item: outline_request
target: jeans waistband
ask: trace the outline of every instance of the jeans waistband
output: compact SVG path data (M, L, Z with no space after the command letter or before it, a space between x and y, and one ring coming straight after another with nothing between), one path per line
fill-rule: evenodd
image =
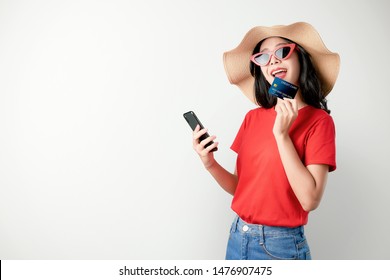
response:
M245 233L254 235L275 236L291 235L300 234L304 234L304 227L302 226L292 228L286 227L279 227L269 226L258 224L251 224L244 221L238 216L236 216L232 226L232 231L240 231L241 233Z

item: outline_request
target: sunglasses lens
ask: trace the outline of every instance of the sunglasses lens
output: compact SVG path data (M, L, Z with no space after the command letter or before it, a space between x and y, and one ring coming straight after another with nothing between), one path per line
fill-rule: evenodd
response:
M292 49L291 47L287 46L285 47L283 47L277 50L276 50L275 54L279 59L283 59L287 57L290 53Z
M269 60L269 56L270 58L269 54L260 54L260 55L255 57L254 59L259 65L263 65L262 66L267 64Z

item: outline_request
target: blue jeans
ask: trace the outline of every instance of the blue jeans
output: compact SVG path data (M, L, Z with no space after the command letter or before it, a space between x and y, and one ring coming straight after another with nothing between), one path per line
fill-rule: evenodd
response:
M264 226L263 225L249 224L245 222L237 216L234 221L231 227L229 239L227 247L226 258L228 260L310 260L311 258L310 251L304 232L303 226L293 228Z

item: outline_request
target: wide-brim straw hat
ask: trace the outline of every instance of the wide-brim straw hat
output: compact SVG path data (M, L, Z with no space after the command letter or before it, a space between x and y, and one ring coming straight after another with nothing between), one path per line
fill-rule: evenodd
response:
M252 28L245 36L240 44L234 49L224 53L223 57L225 70L231 84L237 85L241 90L250 100L256 104L254 89L254 78L250 72L250 58L255 47L260 41L269 37L282 37L290 40L300 45L309 53L320 80L324 96L328 95L335 83L339 72L340 59L338 54L328 50L322 40L319 34L312 25L304 22L298 22L290 25L281 25L269 27L259 26Z

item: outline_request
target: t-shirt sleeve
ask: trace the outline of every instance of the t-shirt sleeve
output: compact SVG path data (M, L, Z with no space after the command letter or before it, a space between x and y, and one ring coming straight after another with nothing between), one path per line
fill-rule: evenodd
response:
M307 140L305 155L305 160L304 162L306 166L312 164L325 164L329 166L329 172L336 170L336 158L335 135L335 128L333 120L331 116L327 115L326 117L321 119L315 124L311 130Z
M244 133L247 125L247 122L248 114L247 114L244 119L237 134L233 143L231 146L231 148L234 152L238 153L242 144L243 138Z

